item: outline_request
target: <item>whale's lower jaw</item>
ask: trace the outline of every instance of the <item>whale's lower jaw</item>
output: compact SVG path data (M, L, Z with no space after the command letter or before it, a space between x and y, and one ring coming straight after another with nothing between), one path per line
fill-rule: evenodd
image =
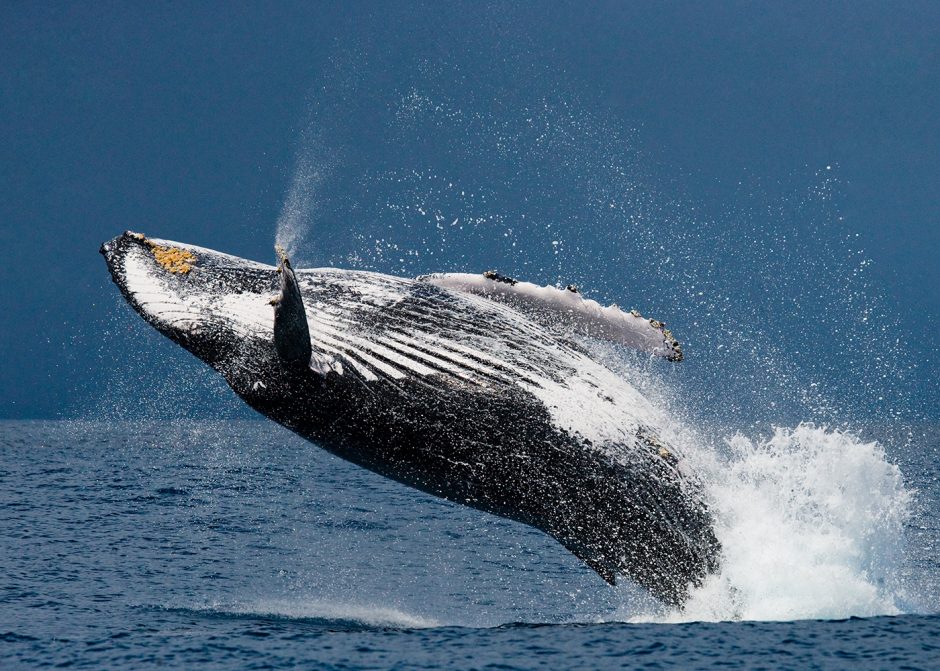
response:
M421 282L374 274L330 269L290 272L196 247L125 233L102 247L113 278L130 304L150 324L220 372L235 392L257 411L345 459L417 489L533 526L551 535L610 583L627 575L668 604L682 605L689 591L717 569L720 550L701 491L678 467L677 453L656 440L644 401L629 385L580 350L509 307ZM305 310L309 327L310 363L303 365L304 349L290 340L305 332L296 321ZM291 326L279 330L275 321L278 301ZM296 293L291 303L283 303L285 287Z

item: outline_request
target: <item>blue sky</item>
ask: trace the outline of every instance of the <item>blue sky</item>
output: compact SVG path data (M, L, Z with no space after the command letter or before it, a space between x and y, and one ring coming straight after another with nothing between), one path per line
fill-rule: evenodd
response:
M940 4L884 3L500 3L90 3L69 5L10 2L0 8L0 236L3 246L0 346L6 365L0 384L0 417L82 416L160 396L157 411L176 407L238 413L237 404L182 351L152 334L122 306L96 250L101 242L128 228L268 261L279 217L307 231L295 254L306 263L366 267L397 273L497 268L540 282L577 281L603 300L627 303L664 318L690 347L685 383L701 391L702 405L727 406L744 418L779 401L785 415L822 407L803 393L829 381L833 406L881 416L938 414L937 317L940 312L940 114Z

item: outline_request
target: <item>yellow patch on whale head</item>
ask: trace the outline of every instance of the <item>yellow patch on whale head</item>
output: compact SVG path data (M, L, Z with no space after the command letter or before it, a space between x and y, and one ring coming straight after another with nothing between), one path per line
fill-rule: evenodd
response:
M163 268L172 273L185 274L190 272L196 259L196 255L187 250L166 246L161 246L148 241L155 259Z

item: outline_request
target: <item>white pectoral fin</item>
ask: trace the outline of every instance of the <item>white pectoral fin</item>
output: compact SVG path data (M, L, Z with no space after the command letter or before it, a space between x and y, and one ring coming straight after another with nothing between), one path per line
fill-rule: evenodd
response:
M662 322L644 317L635 311L626 312L615 306L602 306L597 301L586 299L572 285L565 289L517 281L494 272L480 274L450 273L423 276L422 280L442 288L479 295L510 305L547 327L561 331L606 340L641 351L645 351L672 361L680 361L683 357L681 346Z

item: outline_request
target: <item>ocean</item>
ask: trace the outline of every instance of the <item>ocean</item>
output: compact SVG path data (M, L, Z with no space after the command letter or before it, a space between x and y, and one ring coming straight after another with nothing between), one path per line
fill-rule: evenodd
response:
M725 554L723 574L694 593L684 613L667 612L629 585L611 588L549 537L524 526L424 495L347 464L268 421L142 420L142 421L7 421L0 423L0 589L0 665L4 669L52 667L94 668L335 669L723 668L772 669L841 668L923 669L940 667L938 468L939 431L929 426L896 443L885 429L881 442L809 425L767 431L764 437L731 436L718 450L713 472L726 474L710 486Z

